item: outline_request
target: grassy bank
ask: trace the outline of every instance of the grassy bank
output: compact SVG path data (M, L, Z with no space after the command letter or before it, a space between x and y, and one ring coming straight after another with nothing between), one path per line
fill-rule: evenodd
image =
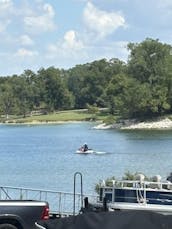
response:
M108 114L107 111L100 111L96 113L90 113L86 110L71 110L67 111L61 111L48 114L44 115L37 115L29 116L25 118L17 116L9 116L8 120L6 120L3 118L2 117L1 122L6 123L34 123L38 122L43 123L56 122L78 121L96 121L105 120Z
M132 129L171 129L172 127L172 115L164 116L142 121L139 122L139 120L132 122L132 120L126 120L126 124L122 118L122 122L119 116L114 116L110 115L107 109L97 110L99 111L94 112L90 112L86 109L82 109L80 110L76 110L60 111L42 115L36 115L28 116L24 118L19 116L9 116L8 120L4 118L6 117L1 117L0 123L19 124L36 124L43 123L41 124L52 123L70 122L81 121L101 121L107 125L108 126L113 126L113 128ZM101 126L97 128L105 128L100 125Z

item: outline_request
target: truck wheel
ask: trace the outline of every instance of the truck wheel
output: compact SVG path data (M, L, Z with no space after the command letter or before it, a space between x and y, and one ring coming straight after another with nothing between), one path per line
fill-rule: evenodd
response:
M15 225L9 224L0 224L0 229L17 229L17 227L13 226Z

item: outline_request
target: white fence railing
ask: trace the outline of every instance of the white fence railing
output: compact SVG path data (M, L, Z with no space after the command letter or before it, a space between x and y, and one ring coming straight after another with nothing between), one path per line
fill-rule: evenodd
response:
M74 202L74 194L69 192L54 191L50 190L34 189L19 187L5 186L1 186L0 189L0 200L33 200L46 201L49 203L50 211L56 214L63 215L69 215L73 214ZM81 194L76 193L75 196L75 209L76 215L81 209ZM92 202L96 201L97 197L98 196L88 195L83 195L83 198L88 197Z

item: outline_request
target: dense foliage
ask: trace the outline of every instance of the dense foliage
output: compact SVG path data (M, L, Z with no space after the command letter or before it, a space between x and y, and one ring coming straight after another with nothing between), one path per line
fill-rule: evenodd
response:
M51 112L57 110L87 108L91 106L98 107L108 107L111 115L118 114L124 117L130 118L137 117L153 117L172 112L172 59L171 46L152 39L147 39L140 43L129 43L128 46L130 53L127 63L115 58L110 60L103 59L82 65L78 65L68 70L59 69L52 67L39 69L37 73L30 70L25 70L23 74L4 77L0 77L0 114L7 117L12 114L25 116L37 111L44 113Z

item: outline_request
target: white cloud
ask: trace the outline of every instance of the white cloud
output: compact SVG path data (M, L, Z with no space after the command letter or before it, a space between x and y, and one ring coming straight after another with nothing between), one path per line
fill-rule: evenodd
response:
M11 22L11 20L9 18L10 13L11 13L13 7L13 3L12 0L0 0L0 33L4 32L4 30L5 32L7 27Z
M122 26L125 26L125 20L123 16L122 17L120 13L112 12L108 12L101 10L97 9L92 3L88 2L84 11L84 19L85 23L89 30L90 30L98 35L98 36L103 37L107 36L107 35L111 34L117 29Z
M119 58L120 60L127 61L128 52L127 47L128 42L127 41L109 42L105 44L101 42L97 42L96 46L91 43L90 41L86 43L85 43L80 39L79 39L78 35L75 30L71 30L67 32L66 32L64 36L62 41L58 41L56 44L52 44L48 46L46 57L47 59L47 63L49 63L57 65L57 63L62 66L62 67L67 68L74 66L78 64L82 64L94 61L99 59L106 58L106 59Z
M53 31L56 27L54 22L55 12L51 4L45 3L43 2L45 1L34 1L32 6L28 0L20 1L20 3L13 3L13 0L0 0L0 21L3 25L5 21L10 19L12 23L14 23L20 25L20 28L23 29L23 24L27 32L31 32L36 33L42 32ZM17 32L18 28L16 28Z
M55 29L55 25L53 21L55 14L53 7L49 4L44 4L42 7L43 11L42 15L36 15L27 16L24 18L24 22L26 29L28 29L33 32L44 32L51 31Z
M76 50L84 48L83 47L83 45L81 41L77 38L76 33L74 30L71 30L65 33L67 34L64 35L64 39L63 48L67 48Z
M30 38L31 37L27 35L24 35L20 36L19 40L22 46L23 45L26 46L24 45L29 46L30 46L34 44L34 41Z
M53 18L55 15L55 13L53 7L49 4L45 4L44 3L43 8L45 12L48 16Z
M12 0L0 0L0 17L4 16L8 16L9 11L11 11L13 7L13 3Z
M20 49L19 48L15 54L15 56L22 57L31 57L39 55L38 54L38 52L36 51L32 51L27 49L21 48Z
M78 52L81 52L84 48L84 46L81 40L77 37L77 33L73 30L69 30L71 31L67 31L64 36L62 41L57 42L57 44L52 44L48 46L48 55L47 55L49 58L53 58L55 56L71 57L71 55L73 59L74 58L77 56L78 56Z

